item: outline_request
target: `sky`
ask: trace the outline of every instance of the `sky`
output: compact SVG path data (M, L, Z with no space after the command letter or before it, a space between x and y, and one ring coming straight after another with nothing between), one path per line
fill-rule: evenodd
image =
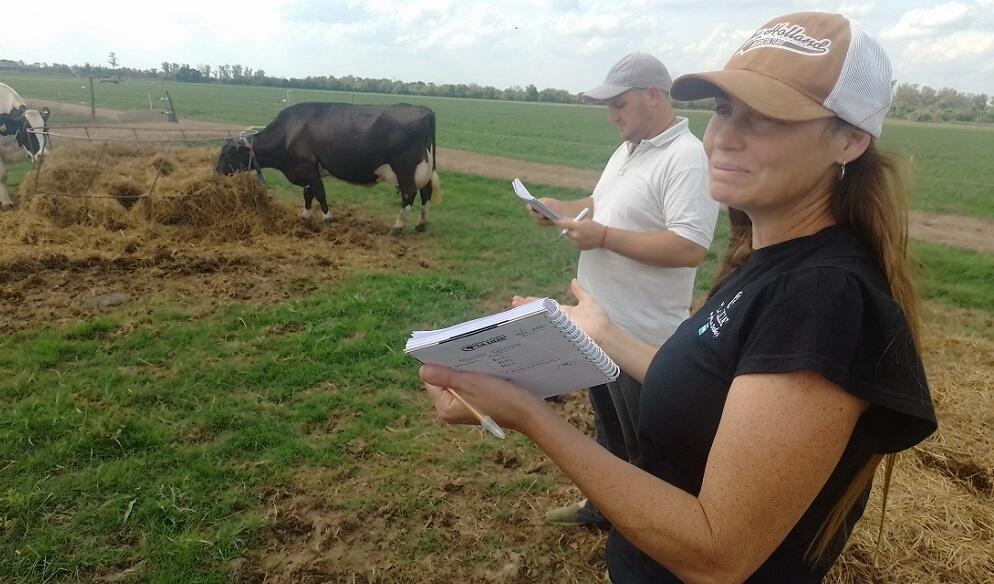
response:
M0 58L37 62L106 64L108 52L115 51L120 67L157 68L163 60L196 65L243 64L276 76L343 75L441 83L475 83L502 88L532 84L578 92L598 85L613 62L635 49L652 53L666 64L672 75L718 68L757 27L776 16L803 10L824 10L846 14L879 40L890 57L897 81L994 95L994 0L919 1L843 0L748 2L669 0L432 0L263 0L171 0L163 2L48 0L40 4L20 3L24 27L7 28L0 38Z

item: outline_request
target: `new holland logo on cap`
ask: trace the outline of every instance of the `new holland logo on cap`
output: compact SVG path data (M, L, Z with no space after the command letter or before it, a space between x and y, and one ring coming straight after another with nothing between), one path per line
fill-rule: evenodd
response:
M687 101L712 97L721 94L732 95L763 115L787 121L802 121L836 116L876 137L880 135L884 118L891 104L891 64L880 45L857 24L841 15L821 12L804 12L781 16L763 25L732 56L723 70L682 76L675 80L671 92L675 99Z

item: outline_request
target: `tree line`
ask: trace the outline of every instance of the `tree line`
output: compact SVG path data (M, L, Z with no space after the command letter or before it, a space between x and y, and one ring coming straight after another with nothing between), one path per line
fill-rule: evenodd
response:
M437 83L420 81L408 82L393 79L346 76L310 76L302 78L270 76L264 70L235 64L193 66L164 61L159 68L140 69L117 66L117 54L110 53L107 66L90 64L76 65L37 63L26 64L22 61L0 60L0 71L6 70L102 77L117 79L137 78L170 80L193 83L212 83L367 93L485 99L555 103L583 103L579 94L556 88L538 89L533 83L524 87L514 86L502 89L487 85ZM987 95L966 93L949 88L936 89L909 83L896 83L894 87L894 102L888 117L924 121L941 121L994 123L994 99ZM675 102L675 107L689 109L711 109L710 99L694 102Z

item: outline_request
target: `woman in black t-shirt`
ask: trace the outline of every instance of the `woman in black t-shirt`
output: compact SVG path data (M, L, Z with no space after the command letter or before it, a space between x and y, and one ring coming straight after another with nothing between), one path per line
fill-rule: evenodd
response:
M671 92L681 101L713 97L716 109L705 135L712 196L732 209L733 234L719 281L706 303L660 348L648 346L620 331L574 281L573 290L579 301L570 314L629 375L644 382L637 423L642 459L637 467L615 457L573 427L533 394L497 378L427 365L420 372L440 419L452 423L476 423L468 411L440 387L451 387L500 424L530 436L570 478L614 526L605 552L613 582L820 582L863 511L871 479L883 456L915 445L936 430L935 416L917 347L919 320L907 253L905 194L892 161L874 147L890 102L891 65L879 45L848 18L828 13L797 13L773 19L747 40L721 71L680 77Z

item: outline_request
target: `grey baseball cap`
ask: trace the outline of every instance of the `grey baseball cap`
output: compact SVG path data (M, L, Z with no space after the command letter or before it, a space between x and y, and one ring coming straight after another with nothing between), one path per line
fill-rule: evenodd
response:
M612 99L624 92L634 88L644 89L650 87L655 87L669 93L672 83L672 79L665 66L655 57L646 53L635 52L625 56L612 66L601 85L581 94L583 98L592 101L600 101Z

